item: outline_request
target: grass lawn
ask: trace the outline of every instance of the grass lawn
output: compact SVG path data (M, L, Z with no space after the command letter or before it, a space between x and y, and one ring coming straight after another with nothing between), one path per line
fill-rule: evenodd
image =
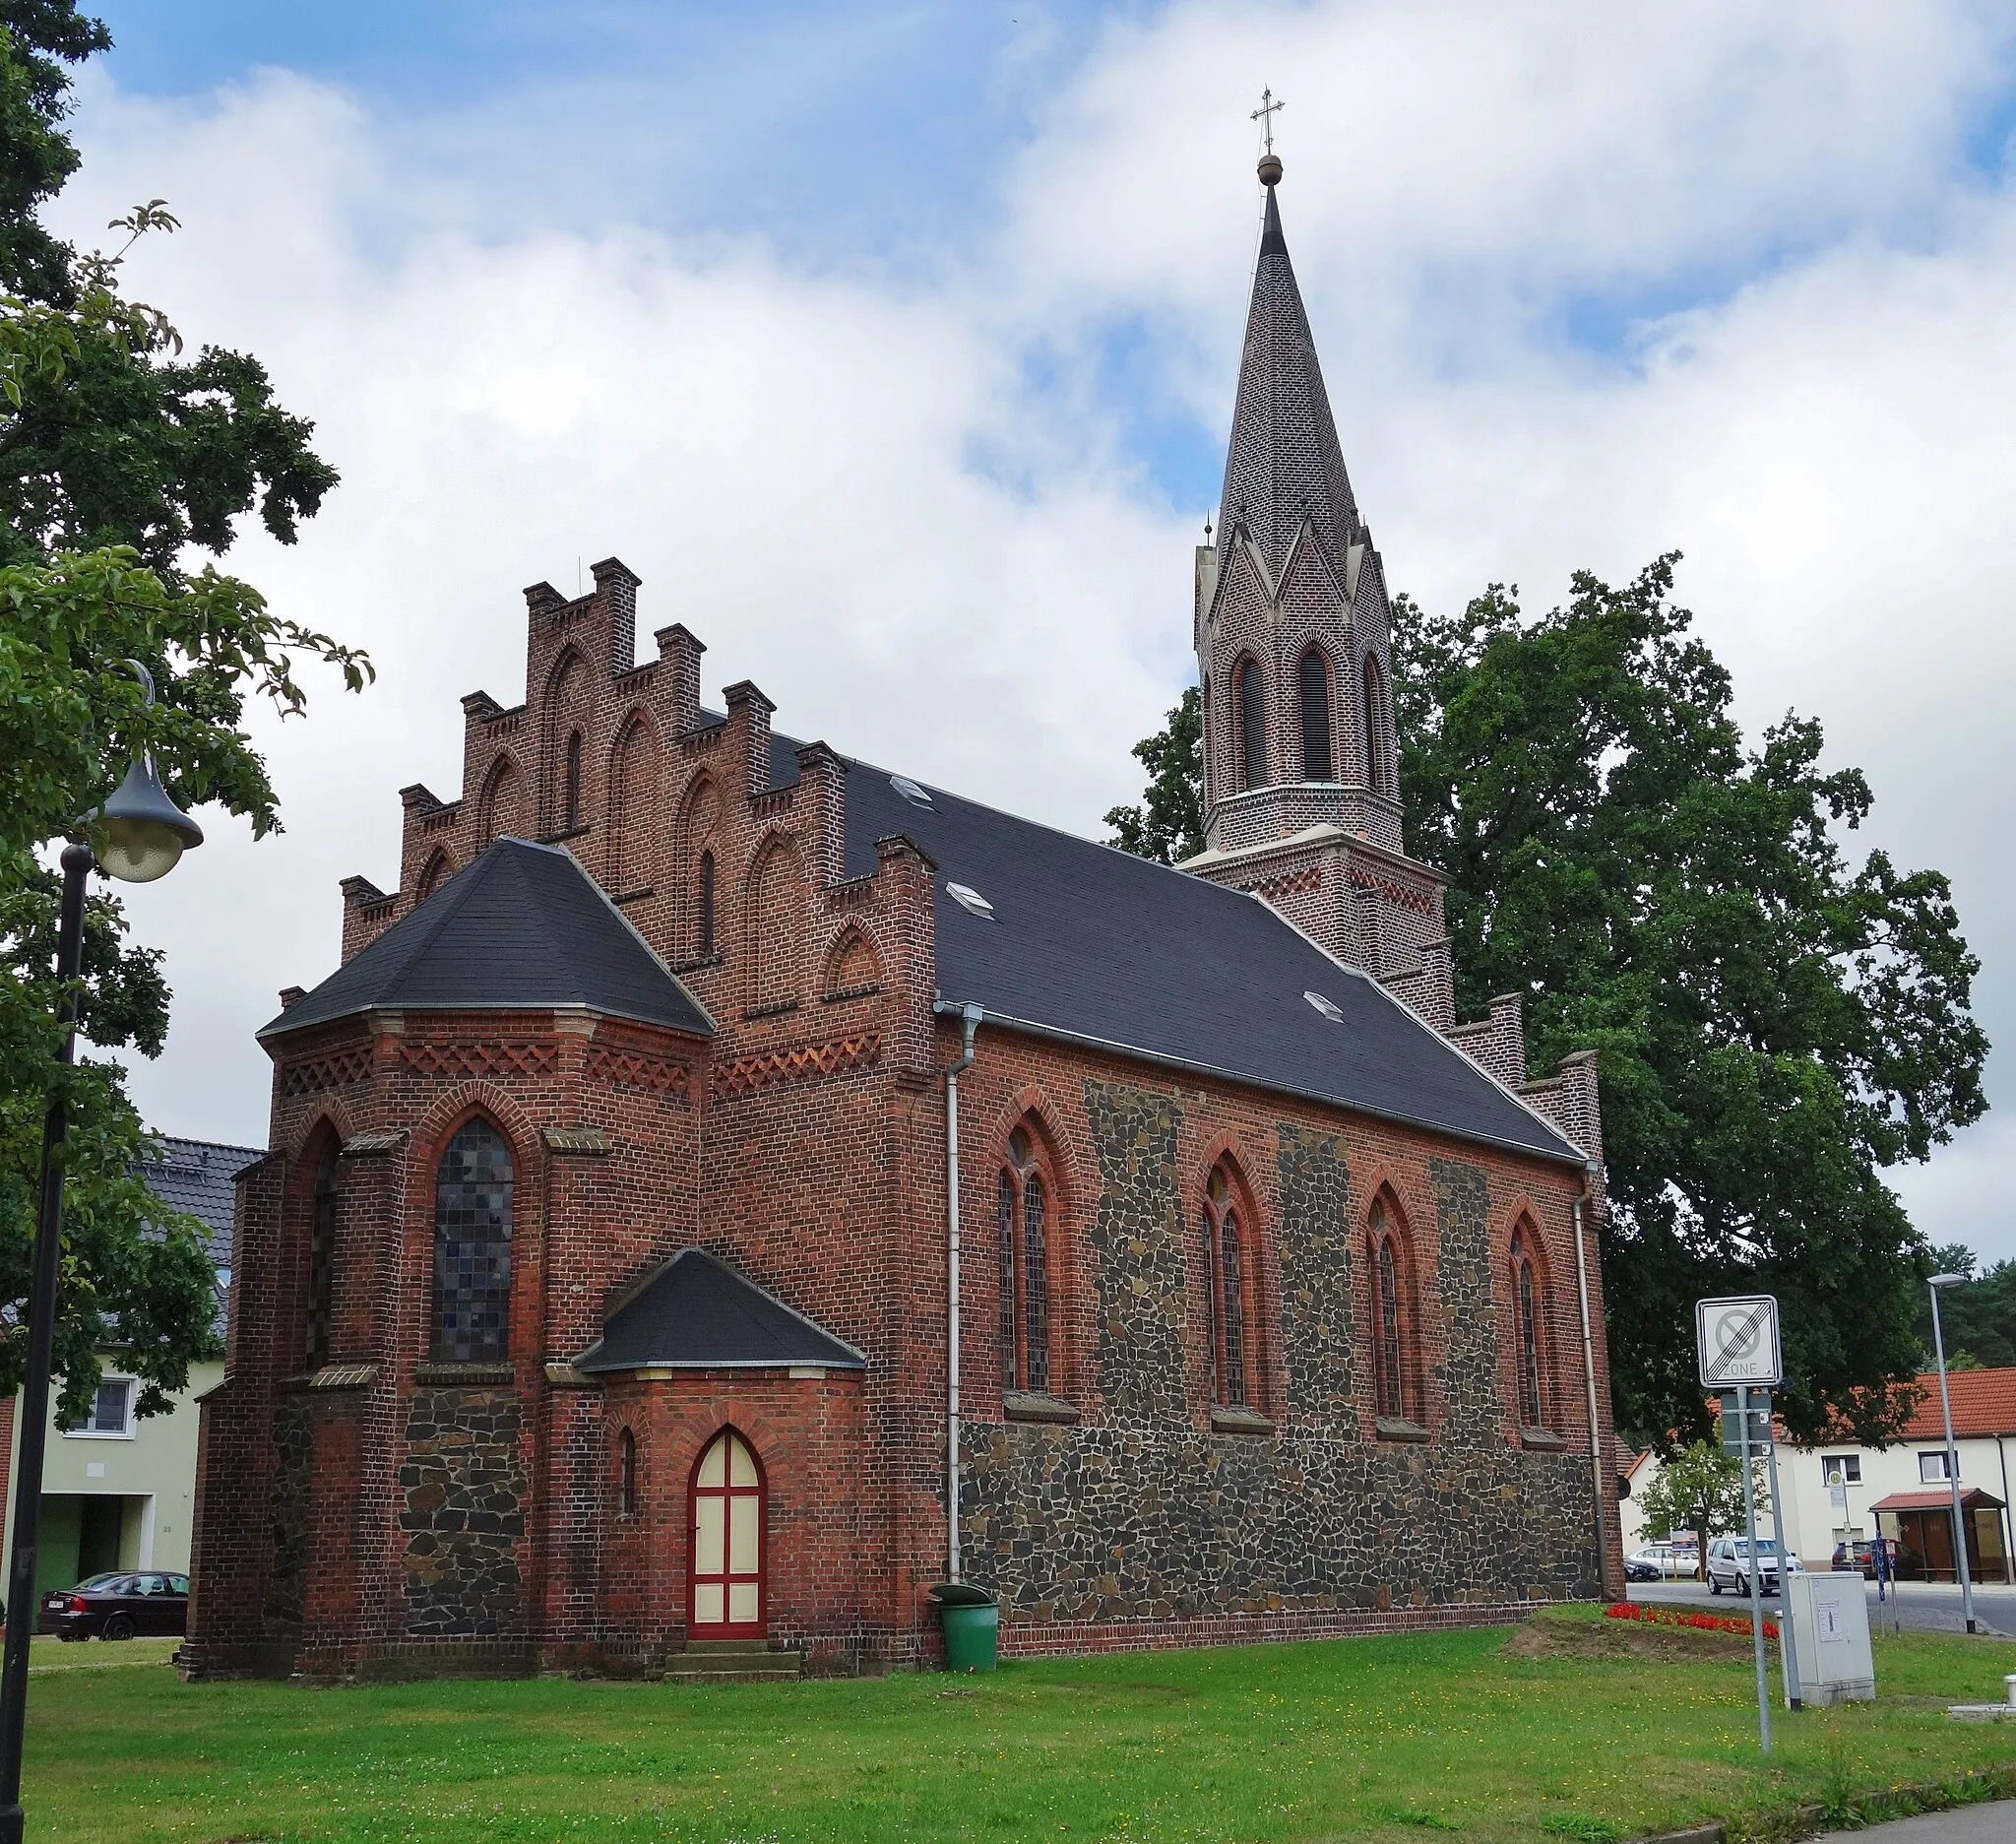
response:
M1879 1705L1775 1715L1779 1753L1761 1762L1748 1655L1673 1661L1506 1656L1497 1630L1006 1666L992 1677L901 1676L875 1681L697 1687L550 1681L308 1689L274 1684L181 1685L162 1661L166 1642L36 1648L25 1791L31 1836L84 1839L1408 1839L1445 1830L1476 1840L1601 1841L1732 1813L1761 1830L1804 1800L1835 1806L1880 1788L1946 1781L1982 1767L2016 1767L2016 1725L1963 1725L1944 1715L1946 1702L1999 1700L2016 1646L1922 1634L1877 1639ZM1600 1617L1579 1608L1551 1617L1574 1625Z

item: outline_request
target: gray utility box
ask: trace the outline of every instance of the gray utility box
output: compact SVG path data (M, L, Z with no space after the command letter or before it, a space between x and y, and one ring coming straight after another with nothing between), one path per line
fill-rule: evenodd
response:
M1802 1700L1810 1707L1851 1700L1873 1700L1875 1687L1864 1581L1859 1572L1787 1572L1782 1614L1796 1641Z

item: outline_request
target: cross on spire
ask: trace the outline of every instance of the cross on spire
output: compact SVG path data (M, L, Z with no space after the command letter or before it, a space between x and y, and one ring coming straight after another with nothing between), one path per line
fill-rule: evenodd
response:
M1263 89L1263 98L1261 107L1250 114L1249 119L1263 122L1264 150L1270 156L1273 152L1272 115L1285 107L1285 101L1273 98L1271 89Z

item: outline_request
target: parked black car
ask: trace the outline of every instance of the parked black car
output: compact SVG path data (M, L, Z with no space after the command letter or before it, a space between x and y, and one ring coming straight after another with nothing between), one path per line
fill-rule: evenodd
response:
M48 1593L42 1597L39 1631L56 1633L65 1642L98 1636L108 1640L125 1640L136 1636L182 1635L186 1629L189 1584L185 1575L151 1571L114 1571L94 1575L67 1590Z

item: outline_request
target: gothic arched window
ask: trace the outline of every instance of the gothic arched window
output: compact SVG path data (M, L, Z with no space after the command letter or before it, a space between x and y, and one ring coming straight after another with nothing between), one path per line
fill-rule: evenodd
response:
M1237 665L1235 685L1238 719L1237 747L1240 789L1249 790L1266 786L1268 778L1264 683L1258 663L1249 658Z
M1383 678L1376 658L1368 653L1363 664L1363 713L1366 784L1374 793L1391 793L1391 766L1387 743L1387 717Z
M495 1362L508 1357L514 1172L508 1145L490 1121L475 1115L458 1130L441 1156L436 1175L432 1358L448 1362Z
M1213 1171L1207 1183L1202 1226L1203 1251L1206 1264L1206 1317L1212 1367L1213 1400L1218 1406L1243 1408L1251 1400L1248 1384L1247 1296L1250 1286L1247 1236L1236 1189L1224 1163Z
M339 1200L339 1174L340 1144L332 1137L318 1165L312 1198L305 1304L304 1357L308 1368L317 1368L329 1358L333 1262Z
M716 867L713 851L703 851L699 860L696 896L697 928L696 933L698 958L705 960L714 957L716 934Z
M583 744L581 732L577 731L569 733L566 748L563 804L563 831L572 832L581 825L582 762Z
M1029 1130L1019 1126L1009 1136L1007 1155L997 1177L997 1224L1001 1313L1000 1322L1003 1388L1046 1393L1050 1386L1049 1309L1048 1190Z
M636 1438L630 1429L624 1428L619 1434L617 1457L617 1494L619 1511L626 1516L634 1515L638 1509Z
M1298 666L1303 780L1310 782L1329 782L1334 779L1329 663L1319 646L1312 645L1303 652Z
M1384 1421L1418 1422L1418 1397L1412 1351L1415 1320L1411 1263L1395 1214L1382 1197L1373 1202L1366 1244L1371 1283L1373 1366L1376 1415Z
M1537 1273L1525 1223L1514 1229L1510 1249L1512 1280L1519 1419L1523 1428L1540 1429L1546 1427L1542 1345L1544 1294Z

